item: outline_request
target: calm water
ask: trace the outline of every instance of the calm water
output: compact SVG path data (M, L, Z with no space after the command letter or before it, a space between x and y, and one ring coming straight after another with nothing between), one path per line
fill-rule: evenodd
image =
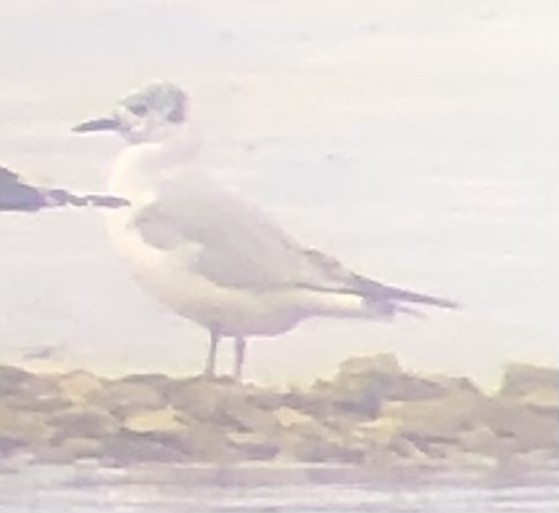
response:
M28 467L24 471L3 472L0 476L0 513L84 513L103 512L150 513L234 513L238 512L261 513L365 512L382 513L477 513L531 512L544 513L559 510L559 474L556 470L525 478L512 480L470 478L466 475L439 475L430 480L409 480L404 484L384 484L377 481L337 483L328 481L328 473L314 474L322 483L313 482L312 475L300 473L294 468L283 474L279 471L277 483L258 484L258 476L265 476L266 470L253 469L243 477L241 472L218 474L208 468L182 470L165 468L133 471L115 469L52 467Z

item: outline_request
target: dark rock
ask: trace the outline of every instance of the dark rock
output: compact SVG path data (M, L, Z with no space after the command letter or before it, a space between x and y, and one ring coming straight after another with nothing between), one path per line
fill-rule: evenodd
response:
M165 406L165 401L161 394L154 388L147 384L122 380L108 381L102 389L92 393L90 402L99 408L122 420L128 417L131 413L144 410L157 409Z
M19 449L24 448L26 444L25 441L17 437L0 435L0 457L4 458L9 456L13 453Z
M67 403L60 395L55 378L48 376L36 376L24 371L11 367L0 367L0 401L16 410L37 412L44 411L48 413L59 409L65 407Z
M168 390L167 395L170 404L192 417L204 422L210 422L233 430L246 431L273 431L275 424L273 417L267 414L265 410L259 407L253 399L252 389L241 385L227 384L209 380L185 380Z
M229 444L237 453L241 459L254 461L257 460L271 460L281 451L280 447L279 440L271 439L259 433L251 432L234 432L227 435Z
M20 176L4 167L0 167L0 211L35 212L44 208L50 208L64 206L84 207L89 206L108 208L120 208L130 204L125 199L112 196L91 194L80 196L61 188L49 189L35 186L22 182Z
M9 211L28 211L26 212L36 211L46 206L47 203L42 193L37 189L21 182L19 176L5 168L0 166L0 210Z
M554 447L559 448L559 420L558 416L543 415L529 407L520 405L514 402L491 399L484 416L485 423L495 434L499 440L501 455L512 454L518 452L524 452L536 449L542 449L546 447Z
M106 437L117 431L119 425L116 419L107 412L101 409L88 406L83 407L74 407L54 415L49 420L49 424L56 430L52 440L58 441L70 438L90 438L101 439Z
M138 463L155 462L176 462L185 460L185 454L173 444L169 444L169 439L147 434L141 434L135 433L122 429L110 437L104 440L99 450L99 456L101 460L107 463L119 465L126 465Z
M48 425L40 412L19 411L5 406L0 406L0 439L4 440L5 445L10 446L21 445L27 448L32 448L46 444L52 437L54 433L54 429Z
M500 392L500 395L508 398L522 396L535 390L552 388L554 390L559 390L559 370L523 364L511 364L505 370L503 382Z
M550 415L555 417L559 416L559 370L542 368L530 365L515 364L507 366L505 373L502 386L499 395L501 399L525 406L539 413Z
M31 374L18 368L7 366L0 366L0 396L4 396L19 393L26 383L34 377Z
M380 399L387 400L399 400L406 401L421 400L445 396L446 388L443 384L433 380L405 373L400 367L394 355L380 354L375 357L359 358L353 358L341 364L340 370L332 385L342 388L346 387L350 389L366 390L370 396L374 395Z

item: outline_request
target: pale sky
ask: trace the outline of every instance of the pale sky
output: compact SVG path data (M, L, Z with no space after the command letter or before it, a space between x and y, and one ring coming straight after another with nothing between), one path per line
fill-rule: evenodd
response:
M0 5L0 163L39 183L103 193L110 163L123 143L110 136L79 138L68 131L75 123L110 110L113 100L139 84L158 77L176 81L190 93L193 128L204 149L206 162L305 243L335 255L358 272L393 284L454 298L464 305L460 312L432 312L427 319L399 319L391 324L316 319L280 337L251 340L246 371L248 379L280 383L326 376L346 357L391 350L406 367L423 372L467 373L485 385L494 385L504 362L517 360L556 365L559 356L557 310L559 283L559 179L559 110L555 92L559 89L559 4L554 0L368 0L283 0L213 0L25 1L5 0ZM207 336L204 330L178 317L144 293L111 248L99 211L63 210L32 214L0 214L0 359L16 364L30 348L54 344L62 349L48 365L62 368L85 367L104 373L143 371L188 374L201 370Z

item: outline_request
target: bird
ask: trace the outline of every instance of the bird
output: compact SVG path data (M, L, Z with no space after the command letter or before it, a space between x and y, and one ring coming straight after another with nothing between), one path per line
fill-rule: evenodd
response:
M111 171L108 185L110 194L123 200L127 206L107 212L106 219L109 232L116 245L130 263L133 272L147 290L178 314L209 329L209 346L204 375L215 378L218 343L224 338L233 338L234 347L233 381L241 382L246 353L246 339L251 336L275 336L290 330L308 317L329 316L353 319L392 319L398 314L414 314L421 305L452 309L458 307L454 301L385 284L352 271L335 258L316 249L300 243L259 208L218 180L199 157L198 146L191 134L190 99L182 89L171 81L157 80L140 86L119 99L109 115L88 120L72 127L78 133L116 130L127 143L117 156Z

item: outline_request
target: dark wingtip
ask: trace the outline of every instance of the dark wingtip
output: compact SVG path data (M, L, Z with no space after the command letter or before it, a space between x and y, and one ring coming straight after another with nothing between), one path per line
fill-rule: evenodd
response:
M460 308L459 303L447 299L414 292L402 289L388 287L393 299L404 301L404 302L417 303L449 309L456 309Z
M450 309L457 309L461 307L457 302L443 298L420 293L400 288L383 285L382 283L359 276L357 276L360 288L363 295L373 298L380 297L389 301L409 303L414 303L427 305Z
M457 309L461 308L461 307L460 303L450 300L438 298L434 298L436 302L432 303L435 306L437 306L450 309Z

